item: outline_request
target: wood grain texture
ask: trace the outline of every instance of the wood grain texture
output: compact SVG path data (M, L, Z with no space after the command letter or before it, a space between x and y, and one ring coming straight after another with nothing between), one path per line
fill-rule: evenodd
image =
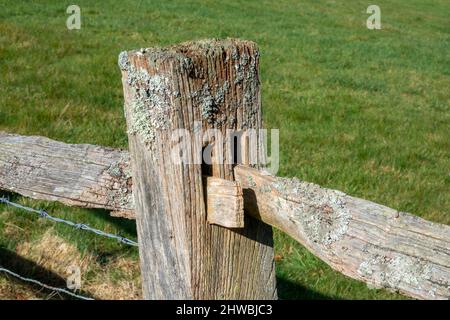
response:
M427 221L416 216L365 200L345 195L338 191L323 189L316 185L285 178L277 178L243 166L238 166L234 169L236 178L244 188L244 205L246 213L285 232L304 245L313 253L335 269L349 276L377 287L386 287L412 297L424 299L449 298L450 260L450 227ZM128 152L104 147L89 145L69 145L41 137L29 137L0 133L0 188L38 199L59 201L69 205L116 210L120 216L126 211L126 217L134 219L134 202L108 202L108 193L116 194L122 184L132 185L128 174L113 174L112 178L108 172L120 172L120 168L129 168ZM76 180L83 189L75 193L72 182ZM96 193L93 202L90 190L103 190ZM92 150L84 153L79 150Z
M261 124L261 107L259 98L258 51L254 43L236 40L215 41L207 40L161 49L146 49L122 53L119 57L119 65L122 71L130 153L134 180L133 184L144 296L148 299L273 299L277 297L276 290L271 227L250 217L245 220L245 228L232 230L208 224L206 215L202 177L202 164L176 163L172 158L171 147L174 143L171 136L173 129L186 129L189 133L215 128L225 133L226 129L260 128ZM231 164L212 164L210 174L216 177L233 180L233 172ZM194 159L202 149L189 139L187 157ZM218 144L211 135L203 145ZM225 147L222 154L214 153L213 157L229 157Z
M450 299L450 226L433 223L412 215L402 212L365 200L349 196L339 191L322 188L314 184L300 181L296 179L279 178L244 166L236 166L235 171L236 180L241 182L244 192L245 208L249 214L287 233L336 270L348 276L365 282L375 287L384 287L419 299Z
M242 188L238 182L223 179L215 177L204 177L204 190L206 190L207 218L208 223L230 228L244 228L244 205Z
M129 218L134 215L134 207L132 195L131 174L128 151L124 151L111 148L85 144L68 144L37 136L23 136L4 133L0 132L0 189L6 190L36 199L58 201L68 205L90 208L101 208L114 211L116 215Z

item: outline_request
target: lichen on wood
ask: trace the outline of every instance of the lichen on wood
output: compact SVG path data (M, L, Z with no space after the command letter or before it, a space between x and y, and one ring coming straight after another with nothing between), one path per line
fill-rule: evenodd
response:
M348 276L365 282L370 286L387 288L416 298L427 299L450 299L450 226L433 223L424 220L419 217L392 209L366 200L353 197L340 192L297 180L275 177L247 167L238 165L235 169L235 177L241 183L244 190L244 202L247 213L287 233L336 270Z
M65 204L91 208L101 208L114 211L121 211L126 217L131 217L133 208L131 186L131 177L128 152L110 148L84 144L85 145L68 144L43 137L33 136L27 137L2 133L0 131L0 189L11 191L36 199L59 201Z
M189 95L192 100L194 105L195 106L199 106L201 110L202 119L208 122L208 124L216 124L220 125L225 120L222 118L220 118L220 112L221 108L224 108L225 96L229 91L230 87L229 83L226 79L222 84L216 84L215 88L211 89L207 83L204 84L201 90L195 91Z
M276 297L276 292L271 227L253 219L241 230L231 230L207 223L201 164L186 165L172 161L171 144L171 130L184 129L193 134L198 122L203 133L212 128L226 134L227 129L242 130L245 126L257 129L261 126L261 107L258 97L252 100L255 104L249 108L244 107L244 84L250 62L257 55L258 49L254 43L235 39L222 40L205 40L186 43L166 48L153 48L128 52L129 66L122 54L120 61L124 90L130 152L133 165L134 184L137 225L142 249L140 253L145 297L155 298L202 299L271 299ZM233 180L233 169L229 162L211 163L211 175L222 179ZM243 66L244 78L239 85L235 83L236 75L232 58L233 52L247 55L249 61ZM223 146L224 153L216 156L225 160L229 155L227 146ZM201 141L209 146L214 142L211 134ZM151 89L152 79L157 76L159 85ZM259 83L252 92L259 97ZM192 144L188 152L195 152L199 149ZM229 267L221 269L215 266L224 263ZM161 110L148 116L148 110ZM151 88L150 92L142 92L142 88ZM140 74L140 70L145 70L147 74ZM155 251L159 261L154 260ZM231 143L224 139L224 144ZM142 140L147 148L143 148Z
M121 152L120 156L117 161L112 162L108 168L106 169L106 173L111 177L108 184L109 186L107 196L108 205L112 207L117 207L117 208L129 206L134 206L132 192L132 180L130 164L130 158L128 152L123 151L125 152Z
M432 268L430 264L423 259L399 254L392 257L387 255L379 254L374 254L360 264L358 268L358 273L365 277L370 277L372 282L375 287L381 287L389 289L396 289L404 283L414 287L420 287L423 282L431 280Z
M236 166L233 172L244 188L244 200L246 213L285 232L304 245L313 253L335 269L353 278L364 281L371 287L384 287L416 298L435 299L450 299L450 226L425 221L419 217L364 200L336 193L344 198L337 201L332 196L330 201L346 207L351 215L346 232L340 239L328 244L308 238L312 232L304 227L303 215L296 211L300 208L311 211L310 206L301 207L295 197L299 191L289 192L291 183L279 183L277 179L266 172L242 166ZM111 192L113 199L123 199L124 194L131 200L129 158L127 151L90 145L71 145L41 137L29 137L0 133L0 188L29 197L60 202L74 206L112 210L111 215L134 219L134 203L130 202L121 206L121 201L109 201ZM320 216L329 213L334 205L322 203L315 214ZM305 182L301 182L302 188L311 189ZM321 193L316 191L307 203ZM126 193L120 192L124 186L129 187Z
M119 55L119 67L127 73L127 81L132 91L131 112L129 114L131 118L131 124L128 129L129 133L135 135L137 133L150 150L155 138L155 131L168 128L169 115L171 104L171 95L169 79L160 75L155 75L151 76L145 69L133 67L128 58L128 53L124 52ZM145 49L138 52L145 52Z
M274 186L281 196L286 199L292 201L292 211L296 219L301 225L310 240L317 243L325 245L329 245L336 241L341 239L346 233L351 216L349 211L345 206L346 196L343 192L322 188L315 184L301 181L295 178L291 179L278 178Z

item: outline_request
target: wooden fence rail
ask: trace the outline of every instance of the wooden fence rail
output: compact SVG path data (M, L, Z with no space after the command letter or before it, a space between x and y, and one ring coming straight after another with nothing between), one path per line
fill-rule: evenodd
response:
M193 42L162 49L144 49L122 53L119 58L124 94L130 152L100 146L67 144L42 137L29 137L0 133L0 188L33 198L57 201L70 205L111 210L113 215L136 219L141 263L144 297L151 299L270 299L277 298L271 225L287 233L336 270L376 287L385 287L415 298L430 299L448 299L450 295L450 226L429 222L416 216L299 180L275 177L259 169L264 162L263 147L257 144L258 161L251 168L247 159L228 161L231 138L225 140L223 149L215 149L212 156L223 160L209 165L176 163L172 161L170 131L182 128L193 134L198 130L217 129L225 136L229 130L261 129L262 125L259 77L259 51L253 42L229 39ZM209 135L199 148L221 144L215 135ZM188 148L193 155L199 152L197 143Z
M385 287L415 298L428 299L448 299L450 295L450 226L430 222L416 216L365 200L352 197L338 191L321 188L316 185L292 179L274 177L245 166L237 166L234 170L236 179L241 182L244 192L244 205L246 213L287 233L336 270L348 276L378 287ZM14 135L0 132L0 189L18 193L35 199L58 201L68 205L90 208L102 208L110 210L113 216L135 219L131 186L132 182L128 152L111 148L92 145L67 144L43 137Z

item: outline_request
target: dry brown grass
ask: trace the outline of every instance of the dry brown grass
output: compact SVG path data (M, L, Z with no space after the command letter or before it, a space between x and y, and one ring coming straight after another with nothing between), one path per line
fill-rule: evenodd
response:
M54 234L53 230L49 228L38 241L28 242L24 242L17 247L17 254L52 272L65 279L70 275L70 266L76 266L81 269L82 284L81 290L98 299L114 300L131 299L142 299L140 278L139 263L127 257L114 257L107 265L101 265L93 254L89 253L82 254L75 246L64 239ZM17 281L9 279L11 277L0 277L0 299L35 299L50 298L54 295L43 295L36 291L30 290L30 287ZM45 278L40 280L45 283Z
M62 238L55 235L52 229L48 229L38 242L24 242L17 247L17 254L34 262L40 266L56 273L63 278L67 278L70 274L69 268L72 266L76 266L80 268L82 274L88 271L89 265L95 259L90 255L82 256L76 247L66 241Z
M39 295L37 295L35 291L31 290L27 285L16 282L7 277L0 277L0 300L31 300L40 299Z
M84 284L83 289L91 293L98 298L106 300L133 300L142 299L140 276L139 263L125 258L119 257L116 258L103 268L102 272L98 272L94 278Z

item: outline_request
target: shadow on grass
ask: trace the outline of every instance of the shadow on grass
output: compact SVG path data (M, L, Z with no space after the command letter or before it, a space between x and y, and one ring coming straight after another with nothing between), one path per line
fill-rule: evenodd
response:
M0 197L3 197L9 199L11 201L15 201L20 198L22 197L22 196L16 193L13 193L8 191L0 190Z
M66 286L66 280L55 273L51 271L41 267L33 262L5 249L0 248L0 265L23 276L32 278L52 286L63 288ZM277 288L279 298L285 300L324 300L337 299L334 297L327 296L307 288L281 277L277 277ZM135 220L110 216L109 210L99 209L86 209L95 217L113 225L120 230L135 237L137 236L136 225ZM43 298L47 298L48 294L43 293L40 286L24 282L20 280L7 276L10 278L27 285L33 290L35 294ZM114 253L98 253L98 262L102 265L106 265ZM13 202L22 196L17 194L8 192L0 191L0 197L7 197ZM262 235L248 234L244 235L255 240L259 240ZM267 226L267 228L263 228L259 231L264 233L264 231L271 233L271 228ZM247 219L246 224L256 223L251 219ZM64 295L63 299L73 299L72 297ZM55 296L50 299L61 299L61 296ZM267 235L261 238L268 239L273 237ZM81 295L89 296L89 294L80 292ZM265 245L273 246L272 242ZM49 289L43 292L50 293ZM0 273L1 277L4 274Z
M66 280L52 271L40 266L34 262L18 255L16 253L0 247L0 266L18 274L23 277L31 278L44 284L59 288L66 288ZM43 299L56 300L72 300L77 298L61 293L49 296L52 291L35 284L21 280L3 272L0 272L0 277L6 277L11 280L28 286L30 290L32 290L35 295ZM86 292L82 291L76 293L84 296L94 298L93 296Z
M113 225L117 228L126 233L132 236L137 237L136 223L135 220L133 220L125 218L117 217L113 217L110 215L110 211L103 209L86 209L94 216L101 219L106 222Z
M278 295L279 299L284 300L332 300L337 298L324 295L313 290L304 287L298 284L286 279L277 276L277 287Z

